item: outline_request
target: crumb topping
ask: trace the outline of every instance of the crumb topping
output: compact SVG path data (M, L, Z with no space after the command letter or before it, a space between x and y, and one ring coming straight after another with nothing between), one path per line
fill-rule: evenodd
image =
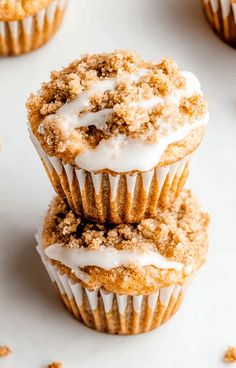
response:
M98 249L101 247L114 247L118 250L156 251L169 259L186 264L198 262L201 259L205 259L207 251L207 229L209 221L209 216L205 213L201 212L199 205L190 190L184 190L180 196L170 208L159 213L157 219L150 219L142 220L140 224L123 224L119 225L107 224L100 224L86 221L72 212L64 201L57 196L52 203L45 221L43 235L46 246L57 243L70 248L84 247L90 249Z
M108 139L112 136L116 136L120 134L133 138L139 138L148 143L155 143L170 130L175 130L187 124L191 124L205 115L207 111L207 105L200 93L192 96L180 98L178 104L168 97L177 94L186 87L186 82L184 77L173 60L165 59L159 63L143 61L136 53L116 50L112 53L97 54L84 56L59 72L55 71L51 73L51 81L43 84L41 90L36 94L32 94L27 102L28 116L33 132L49 155L72 159L82 152L96 147L102 139ZM59 109L88 91L101 81L112 80L116 78L117 82L114 87L101 92L95 92L89 98L89 103L75 114L78 119L85 117L89 113L95 114L100 111L110 112L106 117L104 125L98 127L94 125L84 126L71 126L69 121L56 113ZM139 75L136 79L129 78L132 75Z
M5 357L9 356L12 352L10 348L7 346L0 346L0 357Z
M230 346L225 353L224 357L224 361L227 363L235 363L236 361L236 347L234 347Z

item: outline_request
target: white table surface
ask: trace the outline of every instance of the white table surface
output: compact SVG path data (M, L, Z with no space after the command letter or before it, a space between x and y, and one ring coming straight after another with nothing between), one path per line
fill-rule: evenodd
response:
M65 368L123 367L198 368L223 367L222 354L229 344L236 344L236 244L235 240L236 208L236 51L223 43L211 32L202 14L198 0L70 0L70 5L62 27L54 39L45 47L36 52L17 58L0 59L0 136L3 143L0 155L0 345L9 345L14 352L11 357L0 359L0 368L42 368L55 359L62 361ZM47 80L50 71L65 65L85 52L98 52L111 50L115 48L134 49L149 59L159 59L164 56L175 57L182 69L191 70L198 75L210 104L211 120L204 143L194 158L188 186L192 187L205 209L209 211L212 217L209 259L190 290L180 311L171 321L152 333L128 337L111 336L94 332L76 321L65 311L53 289L36 252L34 236L42 213L53 194L51 187L37 155L28 137L24 104L29 93L38 89L41 82Z

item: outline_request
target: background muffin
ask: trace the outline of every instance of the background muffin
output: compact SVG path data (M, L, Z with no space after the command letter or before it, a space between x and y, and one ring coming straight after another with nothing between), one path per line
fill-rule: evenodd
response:
M159 209L167 207L179 194L187 178L189 157L198 146L203 138L205 125L208 120L207 105L203 98L199 82L193 74L188 72L181 72L173 61L165 59L159 63L143 61L137 54L124 51L115 51L114 53L85 56L61 71L52 73L51 80L43 85L39 93L30 97L27 104L32 139L41 157L48 174L58 194L65 196L73 210L87 218L100 222L108 221L113 223L138 222L144 217L154 217Z
M207 18L209 22L214 30L223 40L231 45L231 46L236 47L236 0L202 0L203 8Z
M41 46L54 34L62 20L67 1L67 0L6 0L2 0L0 3L0 56L17 55L31 51Z
M164 211L156 219L147 219L138 224L109 225L89 222L74 214L63 200L58 197L53 200L45 219L43 229L38 239L38 250L42 257L44 263L66 306L72 314L87 325L98 330L111 333L130 334L145 332L155 328L168 319L177 309L182 298L183 289L190 278L206 260L208 244L207 230L209 219L207 214L201 212L200 207L190 191L184 190L171 208Z

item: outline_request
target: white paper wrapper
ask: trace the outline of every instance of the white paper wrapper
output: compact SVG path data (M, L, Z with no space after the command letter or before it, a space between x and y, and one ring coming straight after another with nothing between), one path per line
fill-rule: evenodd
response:
M40 255L51 280L56 286L67 309L79 320L89 327L100 331L115 334L134 334L146 332L156 328L161 324L168 320L177 310L181 303L183 294L184 293L188 283L183 286L178 286L174 285L166 288L161 288L155 293L148 295L128 296L130 295L120 295L113 293L109 293L102 289L90 290L71 280L66 273L62 274L56 266L52 265L50 261L45 256L40 245L37 249Z
M188 176L188 166L190 157L188 156L173 164L163 167L157 167L147 172L130 175L128 174L116 174L116 175L105 173L94 174L82 169L77 169L69 164L64 164L60 159L48 156L41 147L35 137L31 133L31 139L35 146L53 185L58 194L65 197L73 211L89 219L99 222L126 223L139 222L144 218L155 217L158 210L168 207L178 196L183 187Z
M59 25L62 19L67 2L67 0L54 0L45 8L40 11L34 16L30 16L23 19L22 20L5 22L6 21L0 21L0 56L17 55L28 52L37 48L44 44L54 33Z
M217 32L219 36L234 47L236 47L236 3L233 3L232 0L202 0L203 7L207 17L214 30Z

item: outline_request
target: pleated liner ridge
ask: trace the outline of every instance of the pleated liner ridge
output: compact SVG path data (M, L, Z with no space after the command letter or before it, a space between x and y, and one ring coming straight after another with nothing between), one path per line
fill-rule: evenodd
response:
M230 0L201 0L207 18L212 27L219 36L233 47L236 47L236 3L234 3Z
M132 175L126 174L110 174L106 173L94 174L82 169L76 169L69 164L65 164L58 158L47 156L33 135L31 133L31 139L35 146L42 161L53 186L56 192L61 196L66 198L72 210L76 213L85 217L85 218L99 222L124 223L140 222L144 218L155 217L159 209L163 209L167 207L176 199L183 188L188 176L189 156L171 165L163 167L157 167L144 173L137 173Z
M183 294L187 285L181 286L174 285L166 288L161 288L155 293L148 295L128 296L130 295L120 295L113 293L109 293L100 288L92 291L71 280L65 273L61 273L56 267L42 257L42 260L52 281L60 295L65 306L72 315L87 326L98 331L113 334L119 334L123 335L144 333L153 330L168 320L178 309L181 303Z
M41 10L34 16L30 16L23 19L22 20L5 22L6 21L0 21L0 56L17 55L31 51L41 46L50 39L57 29L62 20L67 3L67 0L54 0L49 6Z

